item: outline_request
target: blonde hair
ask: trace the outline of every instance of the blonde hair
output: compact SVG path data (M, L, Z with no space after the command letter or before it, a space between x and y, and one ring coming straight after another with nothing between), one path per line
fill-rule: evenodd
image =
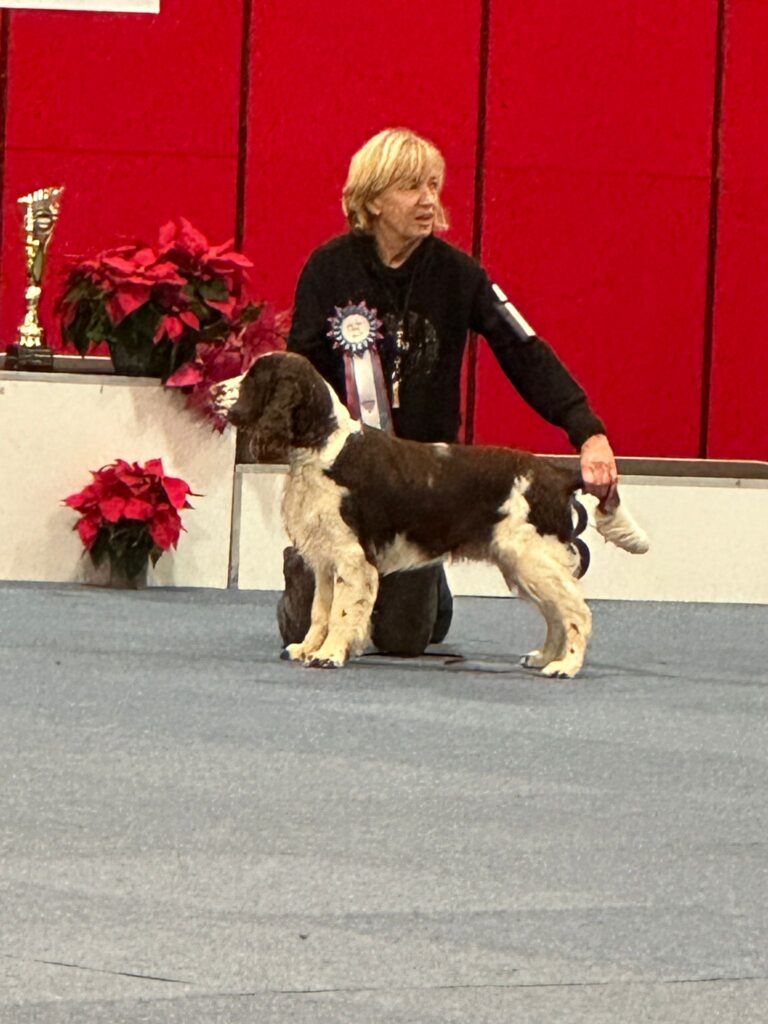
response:
M441 188L446 164L440 152L433 143L404 128L385 129L367 141L352 157L346 183L342 192L342 206L350 227L370 231L374 222L368 206L376 197L393 184L423 181L435 169L439 174ZM435 215L435 229L444 230L448 225L445 211L438 196Z

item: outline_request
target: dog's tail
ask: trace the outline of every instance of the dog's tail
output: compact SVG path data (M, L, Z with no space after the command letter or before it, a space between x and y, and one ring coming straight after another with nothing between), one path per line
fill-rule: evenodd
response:
M622 549L634 554L646 553L650 546L649 538L643 529L639 526L625 506L621 503L616 485L614 484L608 494L600 502L595 511L595 525L598 532L608 541Z

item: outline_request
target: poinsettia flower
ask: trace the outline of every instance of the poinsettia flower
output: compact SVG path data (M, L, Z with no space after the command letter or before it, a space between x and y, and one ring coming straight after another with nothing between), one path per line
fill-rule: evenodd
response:
M124 345L135 346L139 337L147 337L147 354L154 354L150 343L169 342L168 374L178 361L178 345L187 343L219 341L240 328L241 310L248 307L244 298L247 271L252 268L252 261L234 249L232 240L212 245L203 233L183 217L162 225L155 245L142 240L104 250L95 257L79 261L68 276L66 287L58 305L64 338L84 354L104 340L114 352Z
M144 464L118 459L112 463L92 472L93 482L78 492L62 500L64 504L80 512L80 518L75 526L86 549L91 551L103 531L124 531L125 525L131 522L146 532L153 545L161 551L176 546L183 527L178 510L192 508L187 499L193 493L184 479L165 474L161 459L150 459Z

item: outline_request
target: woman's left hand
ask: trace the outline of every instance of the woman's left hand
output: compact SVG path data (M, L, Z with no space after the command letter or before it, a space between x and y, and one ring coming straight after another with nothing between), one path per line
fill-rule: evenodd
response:
M603 500L616 485L618 478L618 473L615 458L609 442L606 436L602 434L597 434L589 438L582 446L580 452L580 459L581 471L585 491Z

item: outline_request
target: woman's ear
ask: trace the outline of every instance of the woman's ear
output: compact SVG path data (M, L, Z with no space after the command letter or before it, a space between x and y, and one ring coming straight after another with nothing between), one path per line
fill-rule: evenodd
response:
M375 217L379 216L381 212L381 205L377 197L376 199L371 200L366 203L366 208L369 214Z

